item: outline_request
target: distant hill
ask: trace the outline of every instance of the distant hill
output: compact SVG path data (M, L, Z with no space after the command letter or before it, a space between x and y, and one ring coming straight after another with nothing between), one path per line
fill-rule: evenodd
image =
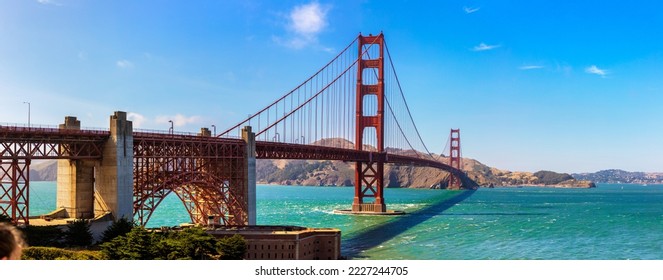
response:
M324 186L354 186L354 164L340 161L308 160L265 160L257 160L256 169L257 181L261 184ZM585 188L594 186L589 177L575 177L568 174L549 171L540 171L534 173L502 170L488 166L476 160L468 158L462 158L462 168L477 185L482 187L505 186L539 186ZM432 168L408 166L406 165L396 166L388 164L385 167L385 186L390 187L431 188L447 188L449 177L447 172ZM32 164L30 178L34 181L56 181L57 165L55 159ZM319 144L349 148L350 142L340 139L321 140ZM414 155L414 151L391 150L388 152L409 155ZM450 158L440 155L437 160L447 163Z
M616 183L639 184L663 184L663 173L632 172L616 169L610 169L608 170L603 170L592 173L585 173L571 174L575 179L582 180L590 180L599 183Z
M304 160L257 160L257 181L262 184L325 186L352 186L354 182L354 164L343 162ZM525 172L516 172L501 170L487 166L473 159L464 158L462 168L472 180L482 187L505 186L537 186L583 188L596 187L591 181L576 180L569 174L546 171L540 171L535 173ZM390 187L431 188L447 188L449 177L447 172L432 168L404 166L385 165L385 186ZM448 162L448 157L441 156L437 159L442 162Z
M35 161L31 164L30 169L30 181L55 181L57 177L57 162L54 160L46 160L42 161Z

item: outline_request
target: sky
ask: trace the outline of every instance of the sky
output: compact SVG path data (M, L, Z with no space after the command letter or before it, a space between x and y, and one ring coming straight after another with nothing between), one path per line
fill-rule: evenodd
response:
M1 0L0 5L0 95L4 109L0 110L0 123L27 123L29 103L31 124L56 125L63 122L65 116L77 116L83 127L107 128L109 116L115 111L127 111L136 128L168 130L172 119L176 131L197 131L202 127L228 128L271 102L304 81L360 34L383 33L414 119L430 151L442 154L451 128L461 128L462 155L500 169L534 172L540 170L574 173L613 169L653 172L663 172L663 35L662 3L651 1L376 1L102 1L71 0Z

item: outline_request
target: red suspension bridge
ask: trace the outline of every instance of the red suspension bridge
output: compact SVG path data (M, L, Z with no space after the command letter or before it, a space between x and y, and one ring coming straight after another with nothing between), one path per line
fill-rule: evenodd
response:
M92 219L103 216L135 218L143 226L167 195L174 193L182 200L194 223L237 225L255 224L255 159L272 159L338 160L355 163L355 191L351 211L366 213L387 213L384 195L384 164L399 164L437 168L449 172L448 188L456 189L473 184L461 169L460 141L459 130L452 128L449 140L449 158L442 159L429 152L414 123L384 37L380 35L360 35L327 64L298 86L258 112L218 135L213 135L205 128L197 134L134 131L124 112L115 112L110 119L110 129L106 131L80 129L80 122L74 117L69 117L57 128L13 126L0 126L0 213L8 216L17 224L29 224L29 167L33 159L58 159L58 188L57 209L47 217L54 218Z

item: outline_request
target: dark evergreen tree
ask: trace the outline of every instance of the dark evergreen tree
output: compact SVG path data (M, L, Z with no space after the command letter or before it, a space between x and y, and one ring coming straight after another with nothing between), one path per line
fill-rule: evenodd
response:
M156 247L158 251L158 257L162 259L181 259L195 260L218 259L217 239L213 236L207 233L202 228L195 227L191 228L188 228L178 232L170 232L162 239Z
M119 236L124 236L131 231L134 226L134 224L127 219L123 217L123 218L117 220L112 223L103 233L101 242L107 242Z
M115 238L108 242L101 244L102 251L106 258L116 260L151 260L156 259L155 249L155 245L159 238L154 233L148 232L144 227L135 227L125 236L120 236Z
M78 247L84 247L88 246L92 244L94 239L90 230L90 225L88 220L82 219L78 219L67 225L67 230L64 234L65 239L65 243L67 246Z
M247 244L245 240L241 235L236 234L231 237L222 238L218 240L218 244L219 252L221 255L221 259L228 260L239 260L243 259L247 249Z

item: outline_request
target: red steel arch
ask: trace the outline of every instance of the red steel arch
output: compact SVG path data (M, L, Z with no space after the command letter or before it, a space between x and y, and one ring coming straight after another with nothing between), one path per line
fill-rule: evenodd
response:
M232 225L245 225L248 220L245 175L243 171L245 167L245 144L242 140L200 136L179 135L152 133L134 133L134 214L139 224L145 225L158 206L168 194L176 193L185 206L193 223L208 224L210 216L214 223Z

